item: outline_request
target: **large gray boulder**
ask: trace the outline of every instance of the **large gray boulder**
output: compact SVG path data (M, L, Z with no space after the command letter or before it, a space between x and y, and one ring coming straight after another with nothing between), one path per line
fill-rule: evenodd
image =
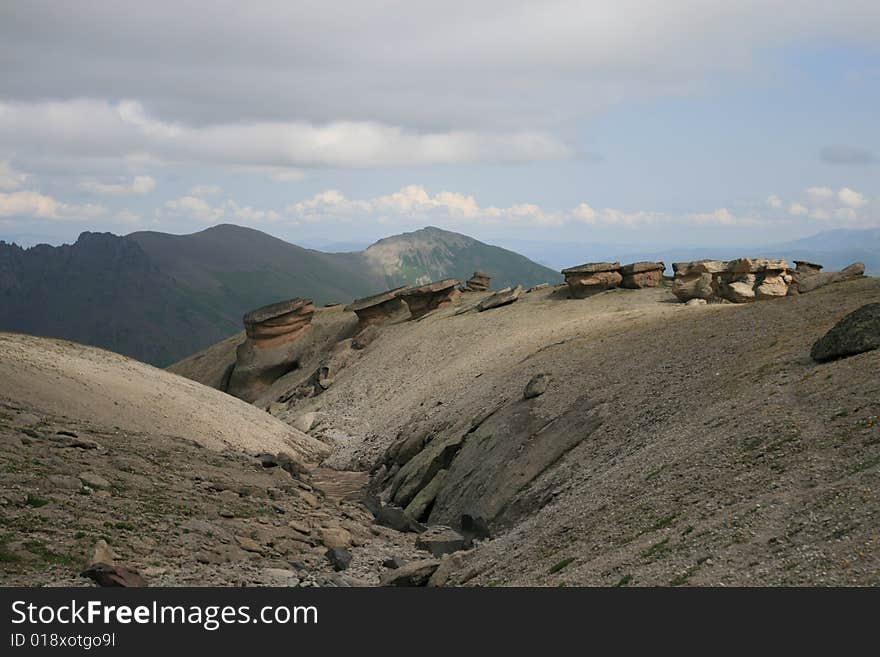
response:
M880 348L880 303L872 303L861 307L843 318L812 346L811 357L818 362L825 362L849 356Z

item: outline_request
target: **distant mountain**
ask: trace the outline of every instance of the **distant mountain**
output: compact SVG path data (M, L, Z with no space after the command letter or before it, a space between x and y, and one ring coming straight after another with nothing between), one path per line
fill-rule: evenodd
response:
M460 234L429 228L381 240L362 252L325 253L296 246L256 230L230 225L220 225L188 236L143 231L125 236L84 232L74 244L55 247L41 244L27 249L0 241L0 329L66 339L98 346L160 366L167 365L239 331L244 312L275 301L298 296L312 297L319 305L330 301L345 302L392 287L454 276L464 278L479 268L493 276L493 287L559 280L559 275L515 253L487 245Z

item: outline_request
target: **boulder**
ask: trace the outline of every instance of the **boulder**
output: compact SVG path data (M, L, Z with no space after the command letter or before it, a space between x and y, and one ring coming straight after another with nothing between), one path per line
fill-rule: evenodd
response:
M821 338L812 346L811 357L818 362L825 362L853 355L880 348L880 303L870 303L847 315L836 324Z
M444 482L447 474L447 470L439 470L428 484L417 493L406 507L405 511L409 516L417 521L422 521L434 501Z
M384 568L391 569L397 569L402 567L406 565L408 561L402 558L398 557L390 557L383 560L382 564Z
M657 287L662 280L665 267L664 262L637 262L621 266L620 273L623 278L620 284L621 287L629 289L637 289L649 287Z
M796 281L796 288L798 293L806 293L826 285L854 279L864 276L865 267L863 263L857 262L840 271L834 272L827 272L805 273L797 272Z
M312 411L300 415L290 424L296 429L304 433L307 433L319 423L320 419L320 415L318 412Z
M605 262L601 263L588 263L561 270L573 298L582 299L602 291L616 287L622 282L623 278L620 272L620 262L610 263Z
M673 264L675 275L672 291L681 301L686 302L696 299L715 302L720 301L729 301L735 303L747 303L752 301L779 298L787 295L794 278L787 262L781 259L757 258L740 258L728 262L712 260L706 260Z
M80 573L80 577L85 577L93 580L98 586L105 587L143 587L147 586L146 580L135 570L120 565L97 562L90 565L87 569Z
M479 313L487 310L511 304L518 300L523 292L523 289L520 285L515 288L507 287L482 300L477 304L476 309Z
M793 281L793 277L787 273L767 273L755 288L755 295L758 300L766 300L786 296Z
M398 568L388 570L380 577L380 586L387 587L414 587L425 586L430 578L438 568L440 561L436 559L430 559L410 562Z
M93 472L83 472L78 475L81 482L85 485L97 490L106 490L111 488L111 484L105 477Z
M356 300L345 309L349 311L353 311L359 319L358 328L362 330L369 326L378 326L390 322L402 320L409 316L409 310L406 303L400 298L400 294L408 288L403 286L378 294Z
M490 282L491 278L486 274L480 271L475 271L472 277L466 281L466 288L470 291L485 291L489 289Z
M352 560L352 555L348 550L336 547L338 548L332 548L326 551L325 556L334 569L334 570L338 572L346 570L349 566Z
M243 319L247 338L237 348L235 362L226 387L227 392L246 401L251 402L283 375L297 368L302 352L301 338L309 329L315 309L312 299L297 298L269 305L247 313Z
M541 283L530 287L527 291L527 293L530 293L549 288L551 286L547 283Z
M823 269L823 265L806 261L796 260L794 262L797 272L803 275L808 275L818 273Z
M411 318L417 319L436 309L451 306L459 300L461 293L458 288L460 281L456 279L445 279L417 287L411 287L402 291L399 296L406 304L409 309Z
M549 381L549 375L540 373L531 378L524 388L523 396L525 400L540 396L546 391Z
M426 585L428 587L442 587L447 585L453 573L459 570L463 567L463 554L454 553L443 556L438 567L429 579Z
M418 536L415 544L417 548L430 552L432 556L437 557L458 551L464 548L465 544L465 540L463 536L449 527L436 526L430 528Z

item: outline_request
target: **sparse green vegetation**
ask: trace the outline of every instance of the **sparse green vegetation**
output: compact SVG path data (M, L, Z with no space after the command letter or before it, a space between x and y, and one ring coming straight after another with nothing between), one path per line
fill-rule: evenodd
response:
M627 574L623 575L613 587L622 587L627 586L633 579L631 574Z
M549 574L553 574L559 572L565 568L569 565L575 560L574 557L570 557L564 559L552 566L549 570Z
M654 544L646 550L641 553L642 558L648 558L652 557L665 550L669 541L668 537Z

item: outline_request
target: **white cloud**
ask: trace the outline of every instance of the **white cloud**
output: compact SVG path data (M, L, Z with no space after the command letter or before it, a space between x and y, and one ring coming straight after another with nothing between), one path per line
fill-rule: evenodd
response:
M766 202L768 206L774 209L779 209L783 207L783 201L776 195L772 195L767 198Z
M180 198L167 201L165 207L171 215L196 220L207 223L213 223L223 218L224 212L222 207L215 208L203 199L193 196L185 196Z
M858 192L847 187L845 187L838 191L837 196L840 202L849 208L853 208L857 209L863 207L868 204L866 198Z
M95 194L107 196L147 195L156 189L156 183L155 179L149 176L135 176L130 183L114 183L108 184L95 181L85 181L80 183L80 188L84 190Z
M284 169L282 170L273 171L269 176L270 180L281 183L294 182L300 182L304 180L306 176L304 171L299 169Z
M721 207L710 212L690 214L690 218L693 223L700 225L720 225L724 226L743 225L751 225L760 223L758 219L751 217L742 217L734 215L728 208Z
M137 153L141 159L178 163L209 164L234 168L258 167L271 168L279 182L299 179L296 169L305 167L364 168L486 162L511 163L568 158L572 150L555 137L541 131L466 131L422 132L406 130L398 126L369 121L314 124L300 121L219 123L196 127L163 122L148 115L139 103L127 100L116 104L92 100L72 100L62 102L0 103L0 144L81 157L119 157L120 153ZM151 192L156 182L146 177L139 177L131 185L84 182L82 188L101 194L130 194Z
M788 211L790 215L795 216L802 216L808 214L809 210L802 204L798 202L792 202L789 207Z
M50 196L35 191L18 191L10 193L0 193L0 217L25 218L67 221L82 221L97 218L105 215L108 211L104 206L91 204L77 205L63 203Z
M15 171L7 161L0 161L0 190L8 191L18 189L24 185L28 178L28 174Z
M832 200L834 196L834 192L830 187L826 187L811 187L806 190L807 196L811 202L822 203Z
M189 195L197 197L215 196L222 192L222 188L217 185L196 185L189 190Z
M115 214L115 219L119 222L125 224L135 224L140 223L141 219L141 215L138 214L127 209L123 209Z

